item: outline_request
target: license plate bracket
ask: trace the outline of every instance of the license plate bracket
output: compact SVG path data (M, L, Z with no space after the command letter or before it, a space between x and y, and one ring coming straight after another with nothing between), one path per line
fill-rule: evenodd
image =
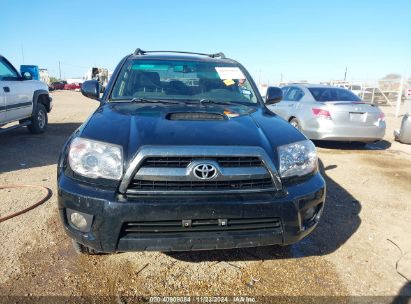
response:
M355 112L351 112L349 113L350 117L350 121L355 122L365 122L366 118L366 113Z

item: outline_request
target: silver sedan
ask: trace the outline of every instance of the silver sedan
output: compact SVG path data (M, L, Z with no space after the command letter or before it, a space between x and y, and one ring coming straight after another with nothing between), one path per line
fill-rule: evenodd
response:
M384 137L386 126L383 112L378 107L364 102L356 95L347 89L330 86L302 84L285 86L281 88L283 92L283 99L279 102L268 106L269 109L287 121L302 132L309 138L315 140L325 140L367 142L374 142L380 140Z

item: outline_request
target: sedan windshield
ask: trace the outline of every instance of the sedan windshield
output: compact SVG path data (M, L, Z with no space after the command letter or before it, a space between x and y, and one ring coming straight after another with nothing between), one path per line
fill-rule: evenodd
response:
M129 101L133 99L171 100L182 100L192 102L199 102L210 101L215 102L248 103L257 103L256 95L248 79L238 65L226 63L194 61L156 60L146 60L136 59L127 61L120 72L113 89L111 96L110 101L114 102L119 101Z
M340 88L316 87L318 88L308 88L315 100L320 102L335 101L361 101L361 99L356 95L350 91L346 89Z

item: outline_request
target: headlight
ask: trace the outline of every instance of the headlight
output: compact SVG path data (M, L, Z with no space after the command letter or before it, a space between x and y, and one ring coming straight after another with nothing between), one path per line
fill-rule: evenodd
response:
M68 158L71 169L78 174L92 179L102 178L115 180L119 180L122 177L123 169L122 148L120 146L78 137L71 142Z
M281 177L302 176L310 173L317 169L317 155L316 148L313 143L309 140L305 140L278 147L279 163L279 172Z

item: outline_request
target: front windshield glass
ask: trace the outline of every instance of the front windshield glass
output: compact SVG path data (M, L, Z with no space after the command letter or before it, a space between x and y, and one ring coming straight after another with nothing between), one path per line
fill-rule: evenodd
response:
M251 103L257 103L256 94L252 88L249 81L240 68L233 64L213 62L189 61L159 60L146 60L136 59L127 61L120 72L113 89L111 96L110 101L126 101L134 98L139 99L182 100L195 102L203 100L226 102Z

